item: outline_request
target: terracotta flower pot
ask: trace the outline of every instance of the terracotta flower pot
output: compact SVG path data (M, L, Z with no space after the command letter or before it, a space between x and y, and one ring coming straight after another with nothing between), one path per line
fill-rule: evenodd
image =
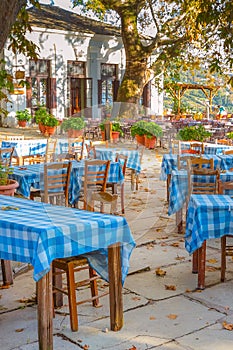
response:
M84 130L69 129L67 132L68 134L68 138L77 138L83 135Z
M25 120L18 120L18 125L21 127L26 127L27 121Z
M0 185L0 194L3 195L10 196L14 196L14 194L16 190L19 186L18 182L14 180L10 179L8 184L6 185Z
M112 131L112 139L114 143L117 143L119 140L120 132L116 131Z
M145 145L145 139L144 135L137 135L135 136L137 143L144 145Z
M155 144L157 140L157 139L154 135L152 138L148 138L145 134L145 147L149 149L153 149L155 146Z
M44 133L49 136L50 136L54 135L56 130L56 126L45 126L45 130Z

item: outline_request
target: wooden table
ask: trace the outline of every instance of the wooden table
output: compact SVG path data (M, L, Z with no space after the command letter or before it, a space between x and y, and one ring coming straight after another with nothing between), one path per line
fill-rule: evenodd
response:
M135 244L125 217L90 212L37 202L14 197L8 197L0 195L0 218L2 226L0 233L0 259L11 260L30 263L34 266L33 276L38 285L38 328L39 350L53 350L53 320L51 263L56 258L75 256L82 254L87 254L94 251L89 258L94 269L105 279L109 281L110 297L110 328L115 331L120 330L123 324L122 286L128 272L130 256ZM107 257L108 267L102 263ZM101 247L101 254L97 253Z

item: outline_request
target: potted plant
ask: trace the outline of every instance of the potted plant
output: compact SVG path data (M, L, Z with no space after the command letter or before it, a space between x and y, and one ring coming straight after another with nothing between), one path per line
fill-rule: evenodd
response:
M86 123L83 117L69 117L69 118L62 121L61 127L63 130L68 132L68 137L71 138L75 138L83 135L84 129L86 125Z
M114 142L117 142L118 141L120 136L123 137L124 134L120 124L118 121L113 121L112 124L112 138Z
M26 108L25 110L17 111L16 113L16 117L18 121L18 125L21 127L25 127L27 122L31 120L32 117L30 113Z
M145 141L145 146L150 149L154 148L158 137L160 137L164 134L163 133L162 127L154 122L146 122L145 127L145 135L144 133Z
M50 136L54 134L56 130L56 128L59 124L59 120L54 116L52 114L48 114L47 117L42 120L42 125L44 125L45 129L45 135L46 135Z
M0 194L3 195L14 196L14 195L16 188L18 188L19 185L17 181L8 178L9 174L13 174L13 170L10 166L6 165L0 164Z
M212 134L212 133L206 130L203 125L198 125L200 126L189 126L185 127L182 129L180 129L177 135L177 137L179 140L186 141L196 141L203 142L207 140Z
M131 136L136 139L138 143L144 145L145 143L144 134L145 136L146 124L147 122L143 120L140 120L136 122L131 126Z
M39 129L41 132L41 133L45 133L45 125L43 124L43 120L45 120L48 116L49 114L45 106L39 106L37 110L35 112L35 121L38 125Z

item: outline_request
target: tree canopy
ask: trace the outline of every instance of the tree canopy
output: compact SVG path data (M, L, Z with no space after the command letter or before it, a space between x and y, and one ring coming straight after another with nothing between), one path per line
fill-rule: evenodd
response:
M141 96L143 88L154 75L158 76L171 66L171 62L179 57L180 61L185 64L192 62L196 65L200 64L211 71L228 71L232 68L233 60L233 21L232 0L167 0L161 1L147 0L71 0L74 7L78 6L82 9L82 13L94 12L102 21L107 13L113 23L119 23L121 27L121 33L126 55L126 69L118 94L118 102L129 102L137 105ZM12 24L10 36L11 46L13 50L25 51L27 55L32 56L36 48L33 43L24 40L25 31L31 29L27 19L26 0L1 0L0 13L9 19L9 28L5 28L5 21L1 20L0 52L3 47ZM39 0L30 0L30 5L39 6Z

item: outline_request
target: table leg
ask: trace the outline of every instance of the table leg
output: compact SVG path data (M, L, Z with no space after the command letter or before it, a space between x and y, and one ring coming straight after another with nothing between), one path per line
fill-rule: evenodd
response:
M169 204L169 189L171 178L171 174L168 174L167 177L167 201Z
M182 219L183 213L181 208L177 213L176 211L176 224L178 231L179 235L181 233L183 233L183 221Z
M206 255L206 241L204 241L202 245L198 250L198 287L196 288L200 289L204 289L205 287L205 273Z
M13 277L11 265L11 261L9 260L5 260L1 259L2 276L3 284L4 285L9 285L13 284Z
M108 247L109 283L109 292L110 314L110 324L111 330L116 331L120 330L123 325L123 309L122 286L121 262L121 255L120 251L121 247L119 243L112 245Z
M53 350L53 315L52 298L53 300L52 293L52 270L51 270L38 281L38 326L39 350Z

